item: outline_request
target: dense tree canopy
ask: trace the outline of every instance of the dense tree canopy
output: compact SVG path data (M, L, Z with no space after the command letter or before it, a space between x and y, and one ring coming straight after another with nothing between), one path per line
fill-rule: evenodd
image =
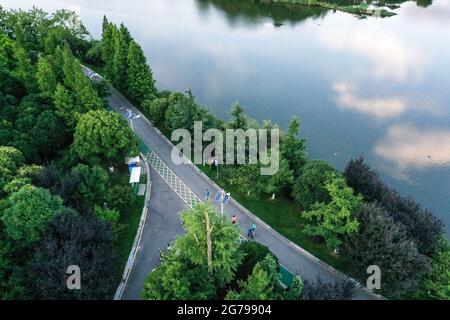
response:
M47 223L51 218L59 213L62 208L62 199L51 195L48 190L27 185L17 192L12 194L8 199L8 206L1 214L1 219L4 223L7 234L14 240L22 240L29 242L38 240L41 234L44 230Z
M137 141L132 132L128 127L125 122L119 114L103 110L97 111L91 111L82 116L79 121L76 128L74 138L74 147L79 157L83 160L93 164L100 163L103 159L115 163L123 161L124 157L131 155L137 151Z
M384 207L395 221L402 224L406 229L407 235L415 241L420 252L426 254L430 253L433 249L443 231L443 223L429 211L423 208L416 202L409 198L402 197L394 190L388 187L384 182L380 180L377 173L364 163L364 158L360 158L351 160L346 167L344 174L348 183L356 192L361 193L368 202L377 201Z
M376 265L380 267L382 276L381 281L381 288L382 292L388 292L392 295L401 295L411 290L415 290L423 277L429 271L429 265L426 257L419 253L414 242L409 239L401 226L396 223L383 208L375 204L365 204L360 209L355 212L355 216L359 223L359 232L350 234L344 241L344 250L345 256L349 258L358 277L362 279L367 279L367 267L371 265Z
M34 287L37 298L42 299L111 299L116 288L118 272L117 265L117 252L114 246L116 239L110 228L109 224L91 215L81 215L72 211L53 218L46 229L44 236L38 243L31 262L32 274L35 280ZM81 290L68 290L66 284L68 275L66 271L69 265L76 265L80 267L81 273Z

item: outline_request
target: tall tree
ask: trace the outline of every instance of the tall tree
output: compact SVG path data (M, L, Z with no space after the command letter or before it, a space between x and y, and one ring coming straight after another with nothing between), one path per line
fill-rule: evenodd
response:
M76 125L78 114L76 110L75 103L69 90L67 90L62 84L58 84L55 91L54 96L55 111L57 115L63 119L69 128L73 129Z
M298 177L301 173L303 167L306 163L307 159L306 150L306 140L297 138L300 124L298 119L295 115L291 120L288 127L288 131L286 136L281 147L281 153L283 157L287 160L289 164L289 168L293 171L295 177Z
M152 71L147 63L145 56L141 48L135 41L131 41L128 51L127 62L128 81L126 82L128 85L127 92L131 97L140 103L144 102L146 100L151 100L155 98L157 94L157 91L155 87L155 82L153 79Z
M219 285L224 285L232 280L240 262L241 258L237 249L236 242L239 238L238 228L223 216L219 215L210 202L204 204L198 204L191 210L182 213L183 224L186 229L186 235L176 240L176 244L179 249L180 254L197 266L206 267L211 275Z
M232 106L231 108L230 115L231 118L228 124L229 128L237 130L238 129L247 130L248 128L248 119L242 107L239 103L240 102L235 102Z
M127 83L127 57L129 45L128 31L126 29L123 25L118 29L113 29L113 47L114 51L113 60L113 82L116 87L120 90L126 91L128 86Z
M57 81L56 75L53 69L53 67L48 57L40 57L37 64L37 74L36 72L37 83L40 91L50 96L54 94L56 89Z

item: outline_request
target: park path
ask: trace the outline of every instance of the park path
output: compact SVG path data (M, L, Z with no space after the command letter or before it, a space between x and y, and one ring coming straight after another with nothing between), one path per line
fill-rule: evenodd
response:
M141 116L133 120L133 130L151 150L148 159L153 171L158 174L158 178L152 180L152 192L148 220L145 226L142 244L138 252L135 264L130 274L130 278L123 295L124 299L138 299L146 274L159 264L159 249L167 247L167 242L173 239L178 235L183 233L179 219L179 212L185 208L189 207L192 202L203 198L206 189L209 189L213 195L221 189L192 164L174 164L171 159L173 145L116 89L112 88L112 95L108 98L112 108L126 118L128 110ZM313 280L319 277L324 280L331 281L345 278L346 276L313 256L278 233L232 199L225 208L225 214L231 216L236 214L242 234L254 222L257 226L257 241L267 246L276 255L283 266L305 279ZM356 291L354 299L375 299L379 298L362 288Z

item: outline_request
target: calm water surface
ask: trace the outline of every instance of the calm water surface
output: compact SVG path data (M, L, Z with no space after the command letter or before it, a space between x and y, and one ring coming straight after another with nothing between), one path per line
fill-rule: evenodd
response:
M30 8L35 5L51 11L65 7L77 11L94 37L100 37L102 17L105 13L115 23L124 22L144 49L151 64L159 88L183 91L191 88L201 103L207 106L218 116L225 117L232 102L239 100L251 117L259 120L270 119L285 127L292 116L296 115L302 120L301 135L307 138L310 157L326 159L342 170L349 159L363 153L370 164L379 171L384 179L403 194L411 196L445 221L448 234L450 223L450 0L438 0L426 8L418 7L413 1L402 4L395 17L383 19L374 18L360 19L348 14L307 8L301 12L289 10L268 10L263 7L251 7L238 0L52 0L0 0L5 8Z

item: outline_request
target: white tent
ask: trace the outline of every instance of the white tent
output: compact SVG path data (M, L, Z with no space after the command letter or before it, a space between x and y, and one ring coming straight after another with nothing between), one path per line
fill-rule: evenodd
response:
M138 163L140 162L140 157L138 156L136 157L126 158L126 162L127 164Z
M133 167L131 171L130 179L129 183L138 183L140 180L141 171L141 167Z

